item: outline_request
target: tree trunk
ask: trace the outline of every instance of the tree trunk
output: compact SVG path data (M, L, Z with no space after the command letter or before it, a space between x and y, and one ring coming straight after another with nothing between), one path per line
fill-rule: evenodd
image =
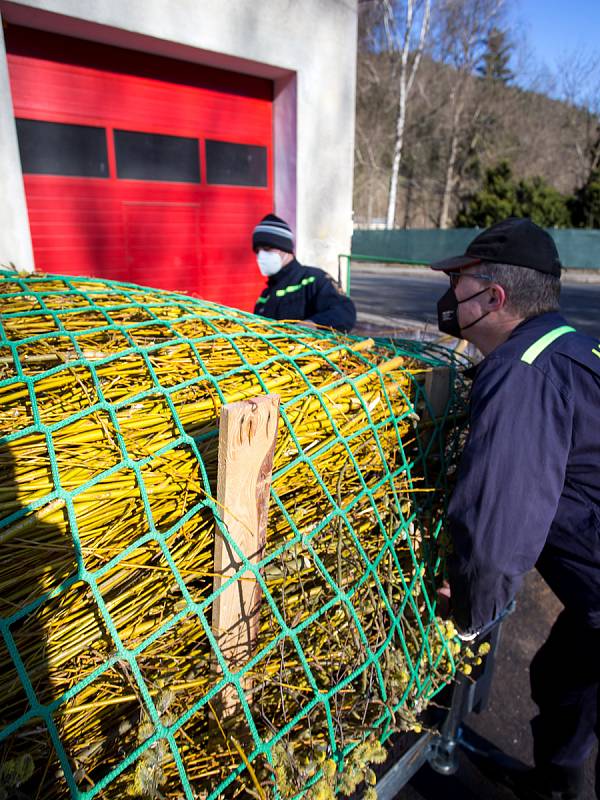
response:
M397 190L403 143L406 114L406 85L405 76L402 71L400 81L400 85L399 106L396 127L396 135L388 201L386 221L386 228L390 229L394 227L395 215L397 199Z
M454 182L454 176L458 143L458 135L456 131L452 135L449 156L447 164L443 194L438 226L441 229L447 229L449 226L449 214L450 204Z
M450 206L455 180L455 175L460 135L460 124L462 117L464 106L463 90L461 85L458 89L459 98L454 108L451 131L450 141L450 145L446 170L442 200L438 225L439 229L447 229L449 226L449 218Z
M410 227L411 216L413 200L414 184L414 167L411 165L408 177L403 222L402 226L404 230Z
M399 175L405 133L407 100L419 65L429 27L430 11L431 0L425 0L425 4L418 43L412 65L409 73L408 64L414 15L413 0L407 0L406 21L401 52L399 86L399 95L394 152L390 182L386 220L386 228L390 229L394 227L397 199ZM390 25L394 16L390 5L388 6L388 13L392 14L389 18Z

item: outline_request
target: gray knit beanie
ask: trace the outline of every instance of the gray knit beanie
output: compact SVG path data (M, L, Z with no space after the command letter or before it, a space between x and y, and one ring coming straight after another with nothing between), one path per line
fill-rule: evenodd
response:
M294 252L293 236L290 227L285 221L273 214L268 214L262 219L254 229L252 237L252 247L255 252L262 246L275 248L290 253Z

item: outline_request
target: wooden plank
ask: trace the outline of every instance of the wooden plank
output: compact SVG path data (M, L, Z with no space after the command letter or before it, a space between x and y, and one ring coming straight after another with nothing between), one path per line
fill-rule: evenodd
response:
M450 371L448 367L435 367L426 373L424 388L430 405L432 418L437 420L444 412L448 402L450 390Z
M267 395L223 406L220 417L217 496L221 517L231 537L251 563L256 563L261 559L266 542L269 495L279 412L279 395ZM247 571L215 598L212 611L212 630L231 671L236 672L244 666L253 654L258 630L261 590L252 573ZM242 562L221 532L216 527L214 559L214 590L218 590L228 578L240 569ZM227 687L219 698L218 705L221 718L229 716L237 709L239 700L233 687ZM249 681L245 681L245 688L250 688Z

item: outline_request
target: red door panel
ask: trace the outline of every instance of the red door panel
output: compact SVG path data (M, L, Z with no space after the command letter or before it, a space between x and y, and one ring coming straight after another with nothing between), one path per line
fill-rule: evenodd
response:
M25 186L36 265L40 270L114 278L191 293L250 310L263 285L251 248L251 231L258 220L273 209L272 132L272 83L256 78L14 26L6 30L9 70L16 118L72 126L90 126L106 130L107 177L85 177L29 171L22 152ZM164 160L150 155L150 171L140 180L117 176L114 130L154 134L157 141L172 137L197 141L197 177L183 180L155 179L152 163L164 168ZM267 168L260 185L210 185L206 183L206 139L264 148ZM178 159L176 148L167 158Z
M129 280L136 283L152 285L159 288L183 290L200 295L204 292L203 277L200 267L199 206L168 203L123 203L126 252Z

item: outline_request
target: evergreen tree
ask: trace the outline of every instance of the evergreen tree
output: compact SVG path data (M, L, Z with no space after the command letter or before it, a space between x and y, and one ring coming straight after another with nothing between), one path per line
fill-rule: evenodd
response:
M569 205L573 226L579 228L600 228L600 121L598 119L596 137L590 144L587 151L590 169L587 179L570 200Z
M535 223L543 227L555 227L568 228L571 224L571 216L568 205L568 199L540 177L536 176L528 180L524 179L517 184L516 191L517 203L515 207L515 215L529 218Z
M587 181L581 188L577 190L569 205L571 213L573 226L579 228L600 228L600 169L596 169L589 176Z
M459 211L455 223L456 227L479 227L484 228L514 214L514 209L516 205L516 187L512 178L510 166L506 161L502 161L495 167L486 170L482 188L468 199L466 205Z
M487 227L510 216L527 217L542 227L570 227L571 217L567 198L539 177L515 181L508 163L504 161L487 170L482 188L468 199L466 204L459 213L455 223L457 227Z
M514 79L514 74L510 68L509 63L511 55L511 45L507 38L506 32L494 26L490 30L487 36L486 43L486 49L477 70L482 77L508 84Z

